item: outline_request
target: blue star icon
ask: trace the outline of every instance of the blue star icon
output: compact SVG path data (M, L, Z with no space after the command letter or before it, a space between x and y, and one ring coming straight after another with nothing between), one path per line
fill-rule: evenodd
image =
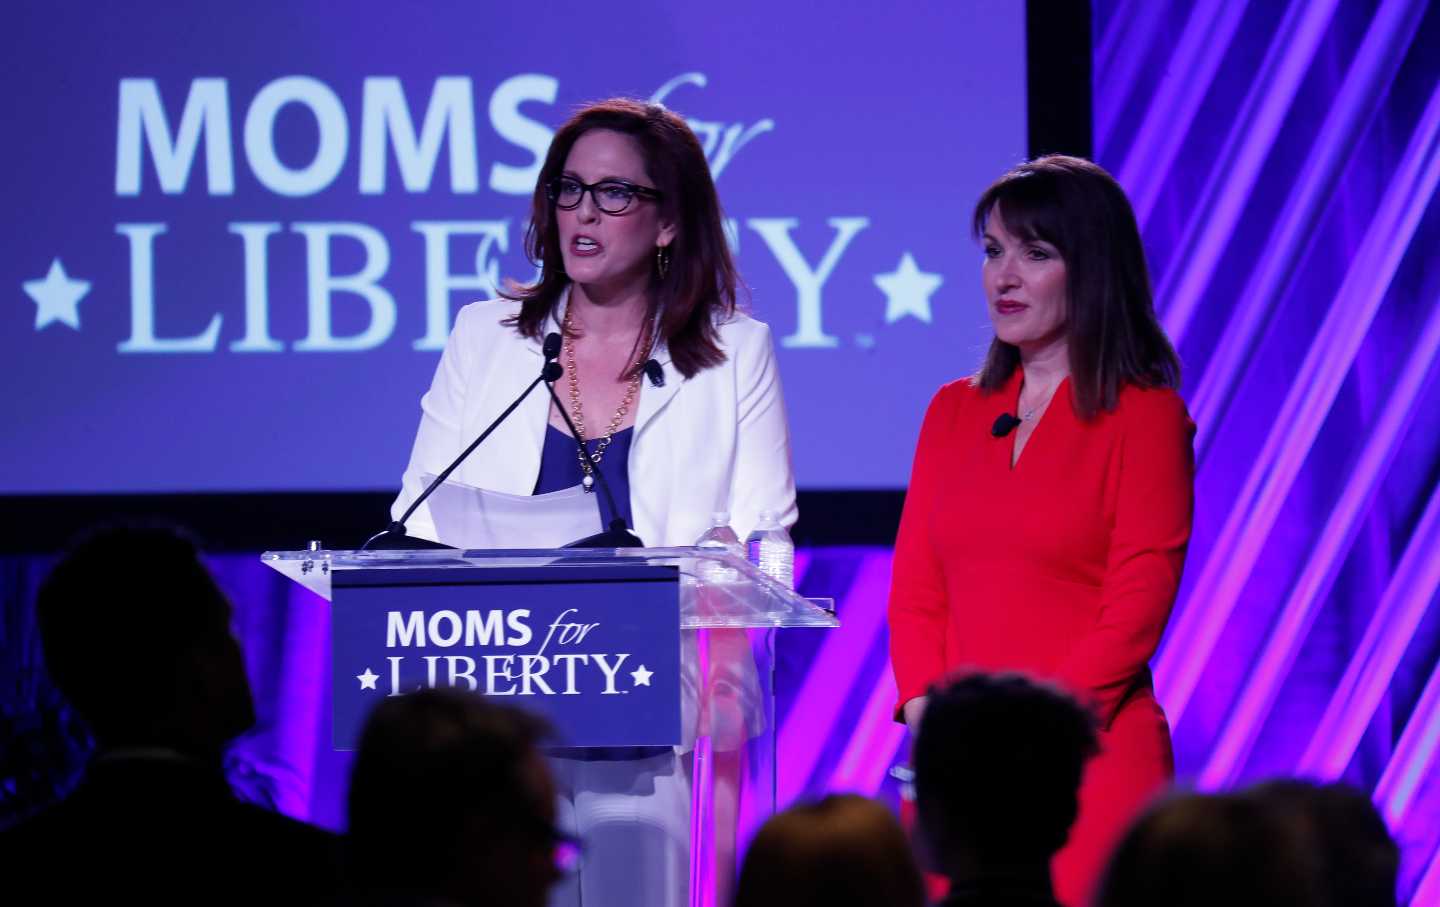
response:
M906 251L895 271L873 276L874 283L887 295L886 324L892 324L906 316L912 316L927 323L933 322L929 298L944 282L940 275L921 271L910 253Z
M375 690L377 681L379 676L375 674L367 667L364 673L355 676L360 681L360 690Z
M630 673L632 677L633 686L650 686L650 682L653 672L648 670L642 663L638 668Z
M55 257L45 278L23 282L23 289L37 305L35 331L41 330L53 322L60 321L75 330L81 329L78 306L81 299L89 292L91 285L88 281L74 279L67 276L59 259Z

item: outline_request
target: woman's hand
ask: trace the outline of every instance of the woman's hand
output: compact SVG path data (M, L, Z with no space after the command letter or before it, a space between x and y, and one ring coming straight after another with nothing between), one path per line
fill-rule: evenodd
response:
M913 740L918 734L921 720L928 702L928 696L918 696L906 702L902 708L903 715Z

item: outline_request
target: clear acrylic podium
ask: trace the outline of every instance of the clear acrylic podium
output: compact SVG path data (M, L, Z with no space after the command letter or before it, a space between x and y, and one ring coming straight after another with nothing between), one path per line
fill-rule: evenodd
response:
M693 907L714 907L728 903L739 853L761 822L776 810L777 732L775 719L774 632L791 627L838 628L832 599L806 599L770 579L746 561L720 549L677 548L627 549L332 551L316 548L305 551L265 552L261 561L329 601L334 576L345 571L393 571L414 570L497 571L537 567L560 584L584 569L613 565L647 565L673 568L678 574L678 622L681 633L681 692L684 738L680 751L692 761L689 904ZM470 573L465 578L483 580L484 574Z

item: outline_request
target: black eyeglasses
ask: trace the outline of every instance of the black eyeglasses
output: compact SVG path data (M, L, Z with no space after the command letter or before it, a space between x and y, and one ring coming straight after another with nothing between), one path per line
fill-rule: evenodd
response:
M587 184L570 176L562 176L552 179L547 185L547 195L562 210L570 210L579 206L586 192L590 193L597 208L606 214L617 215L626 211L637 196L654 200L662 199L662 194L657 190L617 179L606 179L593 184Z

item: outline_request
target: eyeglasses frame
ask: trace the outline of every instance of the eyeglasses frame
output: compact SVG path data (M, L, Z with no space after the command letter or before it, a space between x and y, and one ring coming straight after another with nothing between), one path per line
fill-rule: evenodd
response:
M606 178L589 185L576 177L561 174L549 180L546 185L547 198L560 210L573 210L581 205L588 192L596 209L608 215L619 216L629 211L636 197L658 201L665 196L658 190L618 178ZM634 194L619 211L608 210L600 202L599 197L595 190L606 185L619 185ZM558 201L559 191L559 183L563 180L568 180L580 186L580 195L572 205L563 205Z

